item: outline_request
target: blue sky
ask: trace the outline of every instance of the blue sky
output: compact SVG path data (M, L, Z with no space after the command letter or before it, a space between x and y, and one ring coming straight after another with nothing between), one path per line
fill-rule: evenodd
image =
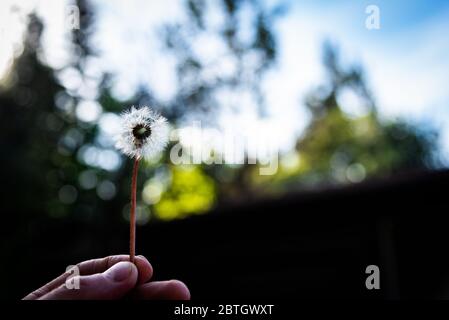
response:
M279 44L279 60L264 80L263 85L267 94L270 118L259 121L255 113L248 111L239 115L222 114L220 120L223 127L253 123L271 126L278 134L279 141L287 150L293 143L295 138L307 124L308 116L302 103L307 92L325 81L321 60L322 41L329 39L338 45L345 63L359 63L364 66L369 86L373 92L380 112L385 119L404 118L416 123L431 123L440 131L443 154L449 162L449 43L448 39L449 23L449 1L407 1L403 0L361 1L352 0L334 1L296 1L290 0L288 13L273 25ZM169 99L176 90L174 83L174 60L161 50L162 46L154 30L163 23L183 19L182 2L175 0L158 1L130 0L126 1L114 0L104 1L94 0L98 11L97 30L93 40L100 52L100 59L91 62L92 73L104 70L115 72L118 80L113 91L122 98L132 95L137 85L142 82L150 87L160 99ZM52 0L30 0L17 2L24 11L36 8L47 26L44 36L44 51L47 63L58 68L68 61L67 34L64 28L64 1ZM365 8L369 5L377 5L380 10L380 30L365 29ZM22 29L20 21L3 25L10 43L18 43ZM348 93L339 97L348 113L357 115L361 112L356 99ZM207 58L221 49L217 39L208 39L200 45L202 54ZM6 67L14 51L4 40L0 52L0 71ZM7 15L9 11L3 9L16 2L7 0L0 3L0 29L3 15ZM62 80L76 86L76 77L69 73L61 75ZM230 95L222 101L241 99L243 103L252 104L244 99ZM277 0L264 0L267 6ZM88 86L84 91L89 95Z

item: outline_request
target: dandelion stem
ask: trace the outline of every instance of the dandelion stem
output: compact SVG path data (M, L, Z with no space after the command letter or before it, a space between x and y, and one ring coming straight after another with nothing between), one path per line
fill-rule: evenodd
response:
M131 198L130 221L130 262L134 263L135 261L135 249L136 229L136 212L135 214L136 206L136 200L137 178L138 168L139 162L139 158L138 160L137 156L134 162L132 178L131 191Z

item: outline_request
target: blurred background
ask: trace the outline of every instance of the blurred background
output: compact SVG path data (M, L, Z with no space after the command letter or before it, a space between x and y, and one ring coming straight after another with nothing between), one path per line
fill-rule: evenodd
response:
M297 248L306 244L292 240L306 227L297 219L317 213L312 202L331 190L350 190L342 206L319 209L335 216L357 203L360 216L370 204L352 200L355 192L372 181L389 183L397 178L444 172L449 164L448 22L449 5L448 1L378 1L380 29L366 28L368 1L212 0L128 1L73 1L32 0L0 2L0 157L2 232L2 271L6 273L1 296L16 299L63 271L67 265L95 257L127 252L131 161L115 150L113 136L117 129L120 113L133 105L150 105L167 118L174 129L200 121L204 130L239 128L244 136L266 135L275 139L279 148L279 167L275 175L259 175L260 164L224 164L172 165L169 156L170 148L163 154L143 163L139 173L137 250L154 260L157 277L186 277L199 297L221 296L206 284L218 276L227 288L255 288L266 275L253 272L260 259L275 259L275 252L284 252L285 246L275 241L287 225L292 237L283 244ZM267 251L250 260L242 247L258 238L271 239ZM235 273L230 283L223 280L219 271L229 267L227 257L240 261L246 275ZM184 146L201 144L185 134L177 137ZM283 200L309 198L306 211L297 203ZM298 294L293 289L280 292L278 296ZM259 291L246 290L240 295L245 298ZM218 242L229 256L217 254ZM405 206L414 207L411 199L404 195ZM363 233L368 229L356 224L353 229ZM295 270L285 257L284 269ZM378 189L365 191L385 193L382 183ZM312 263L306 270L323 270ZM215 258L221 265L206 264ZM313 224L322 231L324 222ZM342 234L333 232L334 242ZM365 270L360 266L362 283Z

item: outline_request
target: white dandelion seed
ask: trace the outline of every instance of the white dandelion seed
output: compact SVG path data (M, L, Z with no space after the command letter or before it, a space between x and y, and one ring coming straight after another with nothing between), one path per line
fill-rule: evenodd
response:
M121 129L119 134L116 138L116 147L129 157L136 159L148 158L162 151L168 143L168 125L166 119L146 106L135 108L134 106L128 111L123 113L121 117Z

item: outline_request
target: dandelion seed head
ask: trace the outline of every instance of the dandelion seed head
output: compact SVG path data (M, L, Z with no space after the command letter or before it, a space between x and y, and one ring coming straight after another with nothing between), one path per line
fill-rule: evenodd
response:
M129 157L139 159L144 158L148 158L162 151L168 143L168 125L166 119L146 106L135 108L134 106L128 111L124 112L121 116L121 128L120 132L116 138L116 146L118 149Z

